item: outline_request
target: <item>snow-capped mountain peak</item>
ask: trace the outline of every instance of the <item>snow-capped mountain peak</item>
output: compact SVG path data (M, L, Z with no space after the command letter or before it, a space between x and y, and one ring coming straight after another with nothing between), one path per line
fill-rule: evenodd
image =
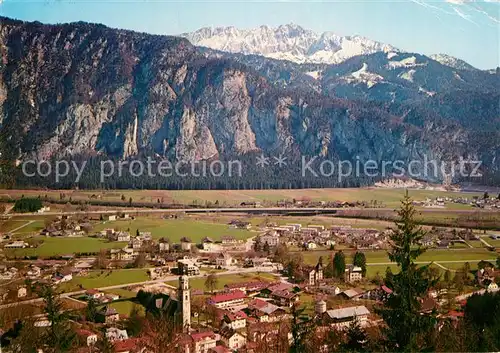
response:
M446 54L434 54L429 57L445 66L451 67L455 69L466 70L479 70L466 62L462 60Z
M295 24L288 24L273 28L265 25L251 29L239 29L232 27L201 28L195 32L180 34L189 40L192 44L233 53L255 54L277 59L294 61L300 63L322 63L333 64L342 62L354 56L369 54L380 51L391 52L398 51L394 47L359 36L340 36L332 32L326 32L319 34Z

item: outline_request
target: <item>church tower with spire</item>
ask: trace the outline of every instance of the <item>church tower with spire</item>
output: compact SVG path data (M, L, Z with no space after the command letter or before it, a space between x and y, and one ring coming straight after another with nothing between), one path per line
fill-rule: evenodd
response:
M191 323L191 307L190 292L189 281L188 276L183 276L179 277L178 300L179 304L178 308L182 319L183 331L189 331Z

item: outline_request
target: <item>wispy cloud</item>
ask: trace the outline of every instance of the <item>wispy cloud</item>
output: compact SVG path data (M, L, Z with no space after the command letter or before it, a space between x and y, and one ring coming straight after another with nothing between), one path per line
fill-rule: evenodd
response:
M486 17L489 21L493 21L496 26L500 21L500 16L493 14L481 6L486 3L492 4L500 4L500 0L443 0L439 1L433 0L409 0L412 2L428 9L435 15L442 13L449 15L458 16L468 22L478 25L477 18L473 19L472 12Z
M453 9L457 15L465 20L478 26L478 24L472 20L470 15L466 14L461 10L456 7L453 7Z
M484 15L491 20L496 23L500 23L500 18L492 15L485 10L481 8L479 4L475 3L474 3L470 5L474 10ZM497 1L494 0L490 1L486 1L489 2L500 2L500 1ZM500 14L500 10L498 13Z
M439 14L443 14L452 15L455 13L448 11L442 7L437 6L433 4L432 3L431 1L427 0L409 0L412 2L416 4L426 8L430 10L436 17L440 18L441 17L437 15Z

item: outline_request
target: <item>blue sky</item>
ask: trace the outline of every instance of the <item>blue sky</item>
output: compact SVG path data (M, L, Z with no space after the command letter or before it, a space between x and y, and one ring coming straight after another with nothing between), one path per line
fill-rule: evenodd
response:
M425 54L444 53L463 59L477 67L485 69L500 66L500 0L403 0L381 1L370 0L356 1L349 0L331 1L307 0L283 1L186 0L182 1L164 0L129 0L123 1L105 0L0 0L0 15L25 20L52 23L83 21L102 23L112 27L129 29L158 34L174 34L191 31L206 26L233 26L247 28L263 25L276 25L294 23L318 32L332 31L342 35L356 34L393 45L401 49Z

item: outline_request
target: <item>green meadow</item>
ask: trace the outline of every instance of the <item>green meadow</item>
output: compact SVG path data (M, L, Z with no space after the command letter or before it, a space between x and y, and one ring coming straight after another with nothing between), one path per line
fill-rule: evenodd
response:
M201 221L189 219L165 219L140 217L134 220L122 220L106 222L98 225L94 227L94 231L99 231L108 228L112 228L119 230L129 231L134 236L136 231L151 232L153 238L157 239L163 237L169 238L171 242L179 242L182 237L189 237L193 243L200 243L204 237L210 237L215 240L220 240L222 236L229 235L233 236L238 239L244 240L257 234L247 230L231 229L227 224L223 224L206 221Z

